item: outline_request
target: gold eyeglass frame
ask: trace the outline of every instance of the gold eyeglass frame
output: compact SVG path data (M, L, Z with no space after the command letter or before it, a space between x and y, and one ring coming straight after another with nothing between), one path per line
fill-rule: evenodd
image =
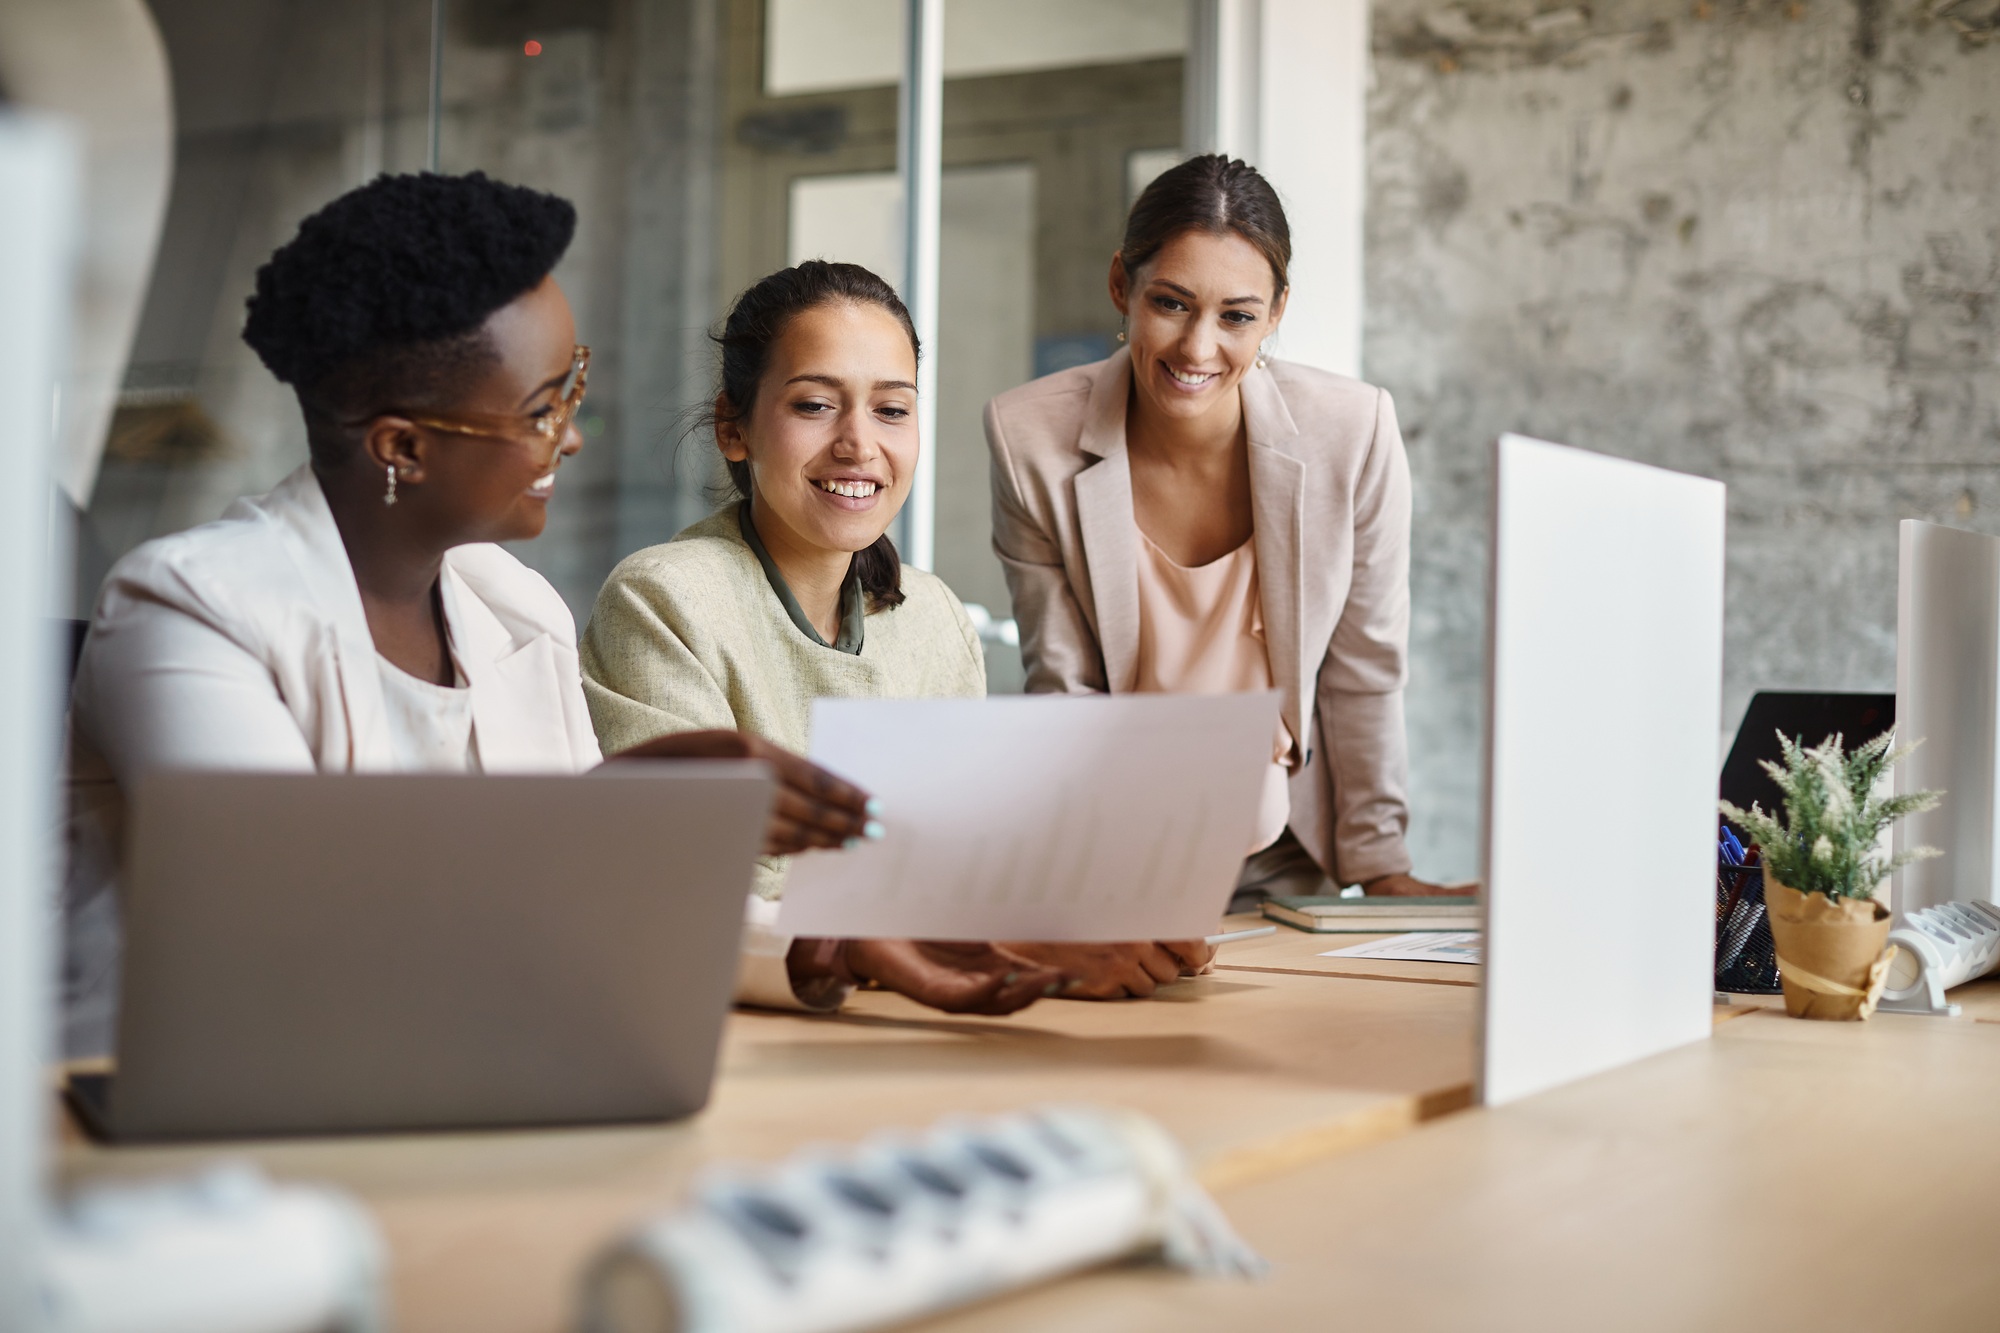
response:
M401 416L416 426L457 434L512 440L522 440L521 428L524 422L542 441L551 447L551 463L559 455L569 427L573 423L585 397L590 354L589 345L575 344L569 380L561 398L553 411L543 416L524 418L510 414L467 413L439 416L390 410L376 414Z

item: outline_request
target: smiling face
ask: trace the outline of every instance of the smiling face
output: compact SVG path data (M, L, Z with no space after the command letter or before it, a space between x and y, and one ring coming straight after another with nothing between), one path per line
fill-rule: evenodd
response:
M735 414L717 423L717 441L725 459L749 464L754 516L761 537L783 564L787 552L809 557L847 556L871 546L887 529L907 498L919 455L915 353L908 333L894 314L874 304L834 301L803 311L789 320L774 345L749 409L722 401L717 415Z
M377 478L387 458L399 466L399 505L408 504L407 517L435 533L444 545L531 539L543 531L559 465L582 447L582 437L572 421L554 442L536 431L534 421L557 411L570 378L576 337L574 317L564 293L551 276L491 316L482 327L488 353L440 411L440 419L465 419L482 427L476 434L422 427L393 414L372 421L368 446Z
M1146 409L1172 419L1196 421L1214 412L1234 412L1239 381L1253 367L1262 342L1277 330L1287 294L1278 292L1271 265L1252 243L1233 232L1187 231L1171 239L1135 273L1127 273L1120 258L1112 260L1111 297L1128 322L1127 336L1135 388Z

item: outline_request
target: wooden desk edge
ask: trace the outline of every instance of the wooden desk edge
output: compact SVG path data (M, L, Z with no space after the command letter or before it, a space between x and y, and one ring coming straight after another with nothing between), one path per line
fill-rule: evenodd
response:
M1263 1181L1305 1165L1403 1135L1430 1120L1473 1107L1474 1087L1470 1081L1430 1092L1404 1098L1319 1124L1291 1131L1223 1152L1196 1171L1200 1183L1211 1192L1222 1192Z
M1477 977L1466 979L1338 970L1327 968L1304 968L1217 963L1214 969L1220 973L1226 971L1335 978L1339 979L1387 982L1401 984L1419 984L1453 986L1476 988L1481 984Z

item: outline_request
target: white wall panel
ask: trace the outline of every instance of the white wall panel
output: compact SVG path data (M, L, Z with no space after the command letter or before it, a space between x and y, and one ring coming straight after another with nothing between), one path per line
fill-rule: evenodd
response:
M944 38L945 76L959 77L1126 62L1181 54L1187 46L1189 0L949 0ZM903 64L903 0L766 0L765 92L778 95L896 84Z
M1996 858L1996 806L2000 806L2000 538L1906 519L1900 525L1896 723L1899 743L1924 742L1896 768L1897 791L1942 790L1947 797L1935 810L1909 816L1894 829L1897 847L1933 846L1945 853L1939 858L1915 863L1901 870L1892 900L1900 917L1910 911L1951 901L2000 901L2000 858Z
M1280 357L1359 377L1362 368L1363 272L1366 173L1366 98L1369 63L1369 12L1366 0L1261 0L1259 125L1255 162L1277 189L1285 205L1293 237L1292 293L1275 349Z

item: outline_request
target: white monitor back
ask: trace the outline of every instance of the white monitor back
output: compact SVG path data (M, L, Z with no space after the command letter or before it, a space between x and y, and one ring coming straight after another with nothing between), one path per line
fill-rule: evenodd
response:
M1995 862L1995 805L1999 798L2000 715L2000 538L1909 520L1900 523L1896 720L1899 744L1923 743L1896 768L1897 791L1944 790L1944 802L1932 811L1909 816L1896 827L1897 848L1926 845L1941 849L1943 857L1906 866L1891 898L1898 915L1949 901L2000 901Z
M1710 1029L1723 617L1725 488L1719 483L1511 435L1498 441L1490 577L1481 1099L1496 1105L1708 1036Z

